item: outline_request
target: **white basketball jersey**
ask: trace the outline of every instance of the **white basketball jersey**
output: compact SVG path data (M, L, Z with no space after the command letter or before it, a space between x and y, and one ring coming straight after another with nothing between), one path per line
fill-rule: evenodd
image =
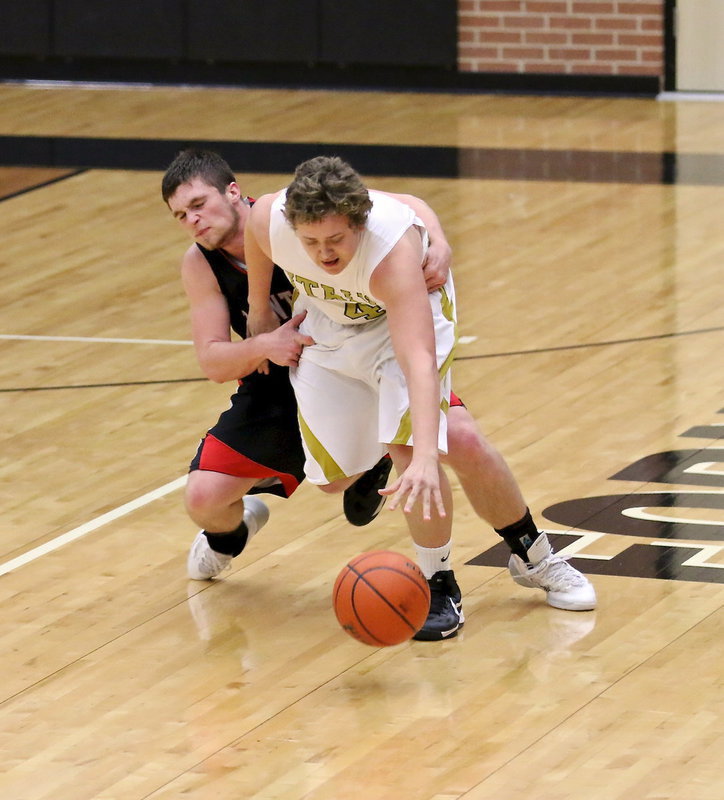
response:
M273 202L270 219L270 239L272 260L283 269L299 294L304 306L312 305L338 324L350 325L366 323L378 318L385 313L384 305L370 292L369 279L374 270L389 253L410 226L414 225L425 231L423 224L410 207L376 191L369 191L373 205L361 235L359 245L350 263L339 274L331 275L316 264L307 254L302 244L283 214L286 193L282 192Z

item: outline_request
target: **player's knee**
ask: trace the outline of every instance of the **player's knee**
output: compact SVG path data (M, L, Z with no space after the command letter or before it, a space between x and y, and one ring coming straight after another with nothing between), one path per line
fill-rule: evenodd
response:
M464 473L472 471L495 469L501 456L498 452L479 431L472 418L467 419L458 417L449 420L448 429L448 454L444 460L457 472Z
M185 492L184 500L187 511L192 518L202 516L211 508L215 505L213 494L209 487L201 483L196 483L188 481Z
M216 473L198 472L192 472L189 476L185 491L184 500L187 511L190 517L195 520L208 518L209 514L213 515L219 508L226 507L243 494L242 487L230 497L229 488L224 479L220 480L215 478Z

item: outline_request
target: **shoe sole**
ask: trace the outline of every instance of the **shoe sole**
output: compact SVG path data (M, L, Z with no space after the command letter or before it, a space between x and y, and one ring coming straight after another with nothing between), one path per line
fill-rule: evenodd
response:
M595 610L597 606L597 600L595 597L591 600L586 602L568 602L554 598L546 589L538 584L528 580L524 573L520 573L511 566L512 557L509 562L508 569L509 573L516 584L525 588L543 590L546 594L546 603L552 607L563 610L572 611L588 611Z
M463 626L465 622L460 622L455 628L445 632L435 631L426 631L423 629L417 632L412 638L413 640L420 641L440 641L456 637L459 631Z
M552 607L563 610L572 611L577 611L582 612L596 610L597 604L595 600L591 602L583 604L567 603L564 601L557 601L547 596L547 603Z
M458 624L455 628L445 632L433 631L425 631L424 628L417 632L412 638L418 641L439 641L457 636L458 631L462 628L465 622L465 618L462 608L462 601L455 603L456 609L460 616Z
M595 610L597 606L597 599L583 603L567 602L564 600L559 600L552 598L548 592L540 586L528 582L523 579L517 579L516 576L512 576L515 583L525 588L544 591L546 594L546 601L549 606L563 610L574 611L586 611Z

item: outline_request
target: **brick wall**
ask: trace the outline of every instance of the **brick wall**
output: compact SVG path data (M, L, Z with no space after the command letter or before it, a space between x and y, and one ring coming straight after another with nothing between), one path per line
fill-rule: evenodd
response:
M664 76L664 0L458 0L458 67L461 72L547 73L552 74L591 75Z

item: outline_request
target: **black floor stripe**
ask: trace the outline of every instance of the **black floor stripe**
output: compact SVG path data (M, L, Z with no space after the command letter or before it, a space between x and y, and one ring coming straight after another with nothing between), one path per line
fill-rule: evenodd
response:
M36 166L84 169L164 170L179 150L190 145L216 150L222 154L236 172L291 173L300 161L321 154L336 154L348 160L363 175L408 177L465 178L567 182L606 182L644 184L724 185L724 154L614 151L552 150L493 148L464 148L432 146L331 144L325 143L250 142L208 140L155 140L111 138L0 136L0 166Z
M5 194L0 194L0 202L40 189L49 186L67 179L81 174L87 170L84 169L72 170L65 174L57 177L36 183L31 183L21 189Z

